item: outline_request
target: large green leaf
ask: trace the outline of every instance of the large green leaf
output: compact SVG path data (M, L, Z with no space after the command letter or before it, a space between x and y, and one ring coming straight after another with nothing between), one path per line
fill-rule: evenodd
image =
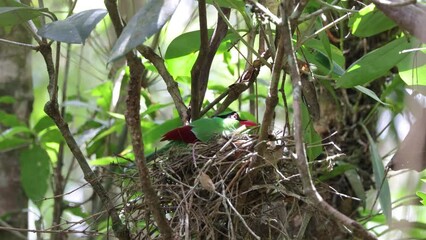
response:
M42 131L50 127L55 126L55 124L53 120L48 116L43 116L43 117L39 119L39 120L35 125L33 128L33 129L36 133L40 133Z
M166 50L165 59L170 59L179 57L187 55L199 51L200 47L200 31L199 30L195 31L184 33L173 39ZM222 45L219 48L218 52L222 52L226 50L226 47L224 43L228 43L236 40L240 37L231 32L226 35L222 41ZM213 33L214 29L209 29L208 34L209 38Z
M38 35L53 40L61 42L81 44L87 39L92 31L100 21L104 18L107 13L106 9L91 9L73 15L64 20L56 21L45 25L38 30Z
M376 9L374 4L370 4L362 9L357 13L352 16L349 21L349 26L353 35L360 37L369 37L390 29L396 26L395 22L390 19L380 11Z
M416 50L418 51L410 51L405 58L397 64L399 72L399 76L403 79L406 84L411 85L421 85L426 86L426 53L423 51ZM413 48L421 47L425 48L425 44L421 45L418 41L413 39L412 44Z
M170 18L174 12L180 1L181 0L152 0L142 7L130 20L113 47L109 61L109 63L123 56L139 45L144 43L151 36L159 31Z
M48 12L47 8L33 8L21 3L14 0L0 0L0 26L4 26L15 25L19 24L43 15L43 12Z
M367 83L387 74L389 70L402 60L406 55L399 52L410 47L411 46L407 39L403 37L396 39L385 45L375 50L370 52L359 59L351 65L337 82L338 87L348 88L353 87L357 85L362 85Z
M35 146L31 148L26 150L21 153L19 158L21 174L21 180L23 188L26 194L35 204L40 205L43 198L48 188L48 180L50 177L50 160L49 156L45 150L38 146Z
M184 33L178 36L174 39L172 41L167 48L165 56L165 59L170 59L180 57L192 53L199 51L200 47L200 32L198 29L197 31L193 31ZM213 33L213 29L209 29L208 33L209 38Z
M324 43L324 40L311 39L304 43L304 44L300 51L298 52L301 57L306 58L309 63L314 64L320 73L325 75L331 73L332 77L338 77L344 74L343 68L345 65L345 59L341 50L333 45L326 46L326 43ZM331 60L332 66L330 63Z
M367 128L363 124L362 126L368 138L369 144L370 154L370 158L371 158L374 177L376 189L378 190L379 194L379 201L383 212L389 224L392 220L392 204L390 192L389 183L385 175L384 165L379 153L378 148L375 142L371 136Z

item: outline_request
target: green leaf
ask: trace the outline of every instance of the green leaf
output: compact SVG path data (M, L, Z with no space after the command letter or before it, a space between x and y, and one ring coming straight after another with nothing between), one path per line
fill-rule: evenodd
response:
M307 156L310 162L316 159L323 151L321 144L322 139L319 135L314 129L308 110L305 104L306 103L303 103L302 108L302 122L304 129L304 139L308 146L306 149Z
M29 133L31 134L32 133L30 129L28 127L24 126L15 126L6 130L1 133L0 138L7 138L12 137L18 134Z
M342 162L337 162L337 165L329 172L318 177L319 180L321 181L325 181L327 180L341 175L347 171L351 170L352 169L356 169L356 165L355 167L354 165Z
M207 0L206 3L210 4L217 3L220 7L229 8L235 9L241 12L244 11L245 11L245 2L242 0Z
M101 84L95 87L91 92L92 96L97 97L97 105L101 107L103 110L107 111L110 109L112 98L112 89L113 91L112 81L108 81L106 82Z
M310 39L303 45L301 49L298 53L300 57L307 59L309 63L314 64L318 68L319 72L325 75L330 73L330 70L332 70L332 76L337 77L343 75L344 73L343 67L345 66L345 59L341 50L334 45L330 45L330 51L332 61L332 65L330 65L330 59L329 55L328 50L322 41L315 39Z
M52 119L48 116L43 116L35 125L33 129L36 133L39 133L44 130L50 127L55 126L55 124Z
M84 211L82 205L78 205L74 207L68 207L63 211L68 212L69 212L74 215L82 218L86 218L90 216L90 214ZM75 203L71 203L68 202L64 203L68 206L71 205L75 205Z
M425 206L426 206L426 193L424 192L418 191L417 190L416 195L422 199L420 202Z
M105 157L99 158L89 161L90 165L95 166L106 166L112 164L118 164L125 163L129 163L129 161L125 159L118 157L114 156L109 156Z
M346 71L337 82L338 87L348 88L353 87L357 85L363 85L378 78L387 74L389 70L402 60L406 55L399 52L410 47L409 43L405 37L401 37L365 55L353 63Z
M64 139L62 135L59 130L60 129L54 128L50 129L45 132L45 133L41 135L40 140L40 142L47 143L52 142L56 143L60 143L64 141Z
M32 141L28 139L24 139L16 137L4 138L0 137L0 152L4 152L19 148L31 144Z
M200 31L198 30L184 33L178 36L174 39L172 41L169 45L166 51L165 59L171 59L184 56L199 51L200 47ZM234 32L229 32L223 39L221 45L219 46L218 53L225 52L227 48L227 43L233 42L240 38ZM208 34L209 38L212 36L214 29L208 29Z
M0 99L0 103L7 104L12 104L16 102L16 99L14 97L10 96L1 96Z
M0 151L2 152L7 151L21 147L29 144L33 141L32 140L29 136L28 138L28 133L30 134L32 133L30 129L29 129L25 126L16 126L3 131L0 135Z
M12 0L0 0L0 26L6 26L17 25L38 17L44 14L42 12L48 12L47 8L33 8L19 2Z
M253 27L252 26L251 20L249 16L247 14L245 10L245 1L243 0L207 0L206 3L214 5L215 4L216 4L220 7L235 9L243 16L244 20L249 28Z
M111 62L123 56L135 48L139 45L144 43L147 39L159 31L170 18L181 0L165 0L159 1L153 0L155 1L150 1L146 4L132 17L114 45L108 62Z
M165 56L165 59L171 59L187 55L199 51L200 47L200 32L198 29L197 31L193 31L184 33L178 36L172 40L167 48ZM209 29L208 33L209 39L213 33L213 29Z
M362 126L368 138L369 144L370 153L370 157L372 162L372 165L376 188L379 193L379 201L383 212L386 218L388 223L391 223L392 219L392 205L390 192L389 183L385 175L385 171L382 159L380 156L377 145L371 136L367 128L363 124Z
M166 59L165 63L170 73L173 77L174 79L179 80L178 77L183 77L182 81L183 80L187 80L188 79L190 83L190 75L191 69L197 58L197 54L190 54L188 55L171 59Z
M0 111L0 124L6 127L24 126L26 125L21 121L20 121L16 115L10 114L7 113L1 110Z
M154 113L161 109L171 105L174 103L169 103L163 104L153 103L155 104L151 104L141 115L141 117L143 117L152 113Z
M380 99L373 91L365 87L361 86L355 86L355 88L359 91L363 93L380 103L384 105L390 105L386 103L385 103L382 101Z
M329 38L324 30L319 33L319 37L322 44L323 48L325 51L329 61L331 63L333 62L333 58L331 50L331 45L329 41ZM319 28L321 28L323 27L322 22L319 22ZM332 64L329 65L333 66ZM329 69L332 70L334 69Z
M412 51L406 54L408 55L401 60L397 65L399 72L399 76L403 79L406 84L411 85L421 85L426 86L426 56L425 52L421 51ZM412 47L424 47L425 45L421 45L418 40L412 39Z
M353 191L354 191L356 196L361 200L361 204L362 202L365 206L366 196L367 198L365 190L363 186L363 183L358 173L355 168L353 169L351 169L345 172L345 176L346 178L349 182Z
M370 4L362 9L357 13L352 16L349 20L349 26L353 35L360 37L369 37L390 29L396 26L395 22L389 18L380 11L376 9L374 4Z
M49 156L46 151L39 146L35 146L31 148L23 151L20 155L19 159L21 174L21 180L23 188L26 194L36 205L40 206L43 198L48 188L48 180L50 177L50 160Z
M53 40L61 42L70 43L74 43L79 44L84 43L98 23L100 21L104 18L107 13L106 9L91 9L73 15L64 20L56 21L45 25L36 32L41 36Z
M162 124L151 127L145 131L144 132L143 136L144 140L144 142L149 143L153 143L159 140L164 134L173 129L182 125L182 124L179 118L173 118L175 119L168 120L163 123Z

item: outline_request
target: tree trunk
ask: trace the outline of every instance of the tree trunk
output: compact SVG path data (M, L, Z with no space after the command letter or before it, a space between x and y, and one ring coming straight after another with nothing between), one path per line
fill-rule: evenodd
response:
M31 68L31 49L5 44L0 44L0 96L11 96L17 101L13 104L0 104L0 109L8 113L16 116L22 121L27 123L32 109L33 98ZM0 192L2 196L0 199L0 217L8 222L6 223L0 223L4 227L8 226L18 228L27 228L27 216L28 200L21 186L20 178L19 161L18 161L20 149L0 153ZM18 42L27 43L31 43L31 35L21 26L17 26L7 30L0 28L0 38L2 38ZM0 239L7 239L9 240L26 238L25 234L14 232L4 231L0 231ZM6 130L9 126L4 126L0 124L0 132Z

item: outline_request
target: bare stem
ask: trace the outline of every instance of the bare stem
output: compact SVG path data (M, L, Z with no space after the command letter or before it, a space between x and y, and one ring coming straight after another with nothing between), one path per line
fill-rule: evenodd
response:
M294 51L294 47L292 41L292 33L289 20L290 7L286 6L285 11L283 8L282 12L285 12L283 20L283 29L284 27L283 36L285 54L288 58L288 63L293 86L293 107L294 133L296 151L296 155L294 156L302 181L304 191L311 205L322 211L334 219L335 221L340 223L353 230L355 236L357 236L363 239L376 239L372 234L367 231L357 222L338 211L327 203L323 199L314 186L310 173L304 147L303 134L301 100L302 91L301 84L301 78Z
M143 73L145 69L140 60L133 52L129 52L126 56L127 64L130 70L130 79L128 89L128 95L126 101L127 109L125 114L127 125L128 125L132 141L132 145L136 163L138 168L141 187L145 197L145 200L162 235L163 239L172 239L173 233L169 224L161 207L159 199L156 191L152 185L149 170L146 164L144 152L144 145L142 135L140 113L139 115L140 107L141 84ZM123 30L123 25L119 14L116 0L105 0L105 5L108 11L115 29L117 36L119 36Z

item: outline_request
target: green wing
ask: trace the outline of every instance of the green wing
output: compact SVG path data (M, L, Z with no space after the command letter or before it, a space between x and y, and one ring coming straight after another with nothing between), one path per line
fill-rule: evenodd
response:
M239 127L239 121L234 119L226 118L212 117L214 118L206 118L200 119L195 121L190 124L193 127L192 130L196 137L202 142L206 142L217 136L224 135L228 135L234 131Z

